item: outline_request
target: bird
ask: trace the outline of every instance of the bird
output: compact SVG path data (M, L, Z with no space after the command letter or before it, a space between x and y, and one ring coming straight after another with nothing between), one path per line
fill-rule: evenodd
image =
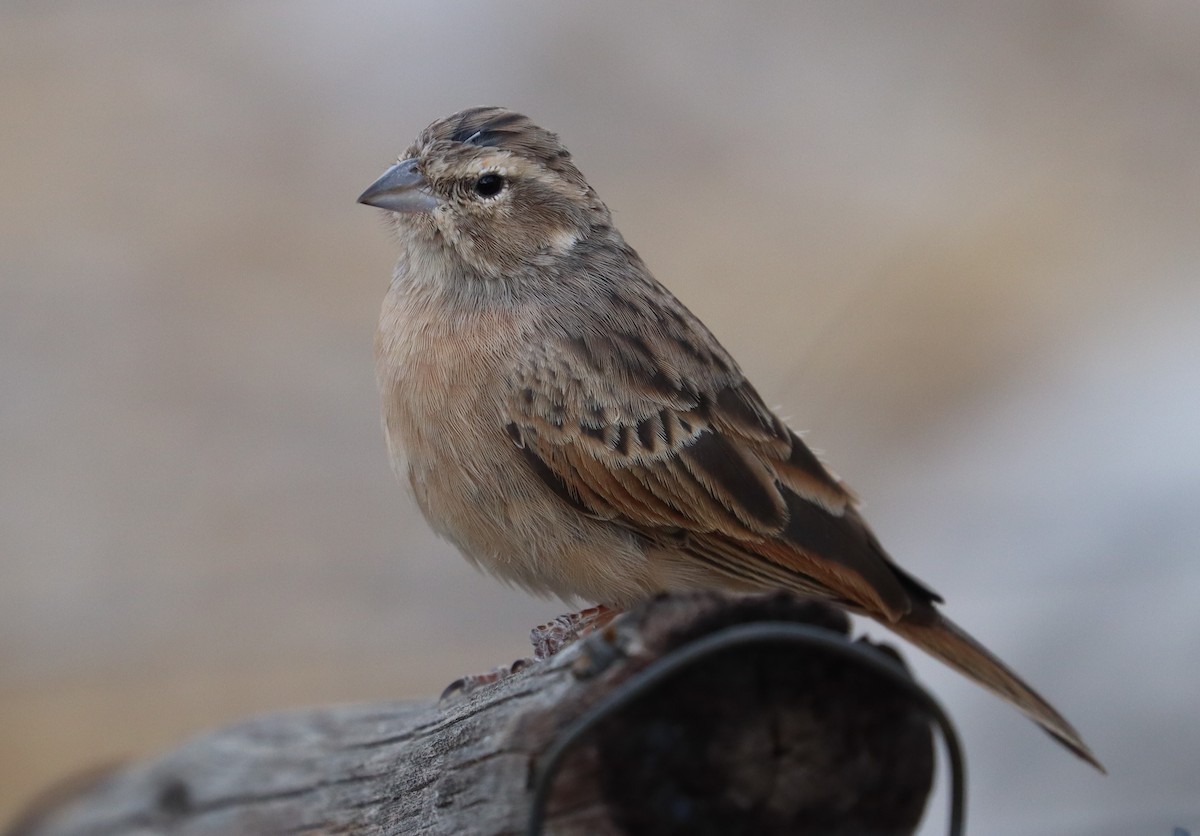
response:
M941 612L942 597L892 560L862 517L857 498L762 399L734 359L701 321L656 279L614 225L612 216L556 134L503 107L473 107L434 121L357 200L382 210L401 248L383 305L374 345L385 438L394 469L410 489L429 524L477 567L535 594L593 601L618 612L659 593L706 589L746 592L786 590L866 615L1015 706L1073 753L1103 772L1104 768L1068 720L994 655Z

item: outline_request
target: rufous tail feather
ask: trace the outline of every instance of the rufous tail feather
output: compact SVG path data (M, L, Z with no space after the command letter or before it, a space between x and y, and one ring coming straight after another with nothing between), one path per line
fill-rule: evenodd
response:
M896 633L1012 704L1068 749L1104 774L1105 769L1069 722L1003 663L963 630L944 616L930 609L888 625Z

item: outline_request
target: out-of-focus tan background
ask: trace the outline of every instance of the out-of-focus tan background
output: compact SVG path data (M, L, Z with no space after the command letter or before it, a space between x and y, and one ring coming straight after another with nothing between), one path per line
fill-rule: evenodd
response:
M947 596L950 611L1061 706L1112 770L1105 780L1076 762L1007 707L923 658L907 654L961 725L969 752L973 833L1169 833L1172 825L1200 828L1200 97L1200 6L1186 2L948 5L740 3L727 6L551 3L289 3L4 3L0 21L0 821L48 782L98 761L152 752L250 713L336 701L434 696L449 680L526 654L526 629L564 609L481 578L428 531L386 466L372 374L371 333L395 254L382 222L353 199L429 121L471 104L509 104L559 132L656 274L712 326L757 383L868 502L868 516L899 560ZM941 828L941 801L929 813L926 832Z

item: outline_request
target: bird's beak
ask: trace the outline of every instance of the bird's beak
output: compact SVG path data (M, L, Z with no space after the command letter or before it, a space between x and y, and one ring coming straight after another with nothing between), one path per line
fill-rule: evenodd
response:
M407 159L399 162L386 171L360 195L357 202L367 205L401 213L420 213L432 211L438 204L438 199L429 191L429 182L419 170L415 159Z

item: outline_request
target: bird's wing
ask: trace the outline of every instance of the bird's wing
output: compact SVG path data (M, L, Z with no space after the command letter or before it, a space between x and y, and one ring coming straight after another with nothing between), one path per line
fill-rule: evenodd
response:
M788 588L837 600L893 621L912 609L914 590L928 601L937 597L893 565L855 509L853 497L791 430L764 403L728 355L694 317L682 309L659 317L654 327L619 327L578 337L550 337L531 351L512 378L506 429L535 474L566 501L584 513L623 525L654 541L667 540L715 570L757 586Z

